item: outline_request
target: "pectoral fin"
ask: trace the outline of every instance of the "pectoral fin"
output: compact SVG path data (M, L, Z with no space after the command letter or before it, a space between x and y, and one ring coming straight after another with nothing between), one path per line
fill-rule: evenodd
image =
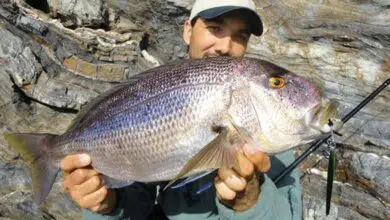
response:
M236 158L237 149L231 142L229 139L230 134L228 129L222 129L224 130L200 151L200 152L190 159L178 175L173 179L165 186L164 190L172 185L176 181L192 171L198 170L201 171L211 169L215 169L223 167L233 167L238 165L237 156Z

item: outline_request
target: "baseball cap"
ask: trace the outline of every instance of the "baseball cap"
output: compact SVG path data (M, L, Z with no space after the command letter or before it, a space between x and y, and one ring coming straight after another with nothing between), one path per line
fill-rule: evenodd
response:
M262 22L260 17L256 11L256 7L252 0L196 0L191 11L190 17L190 21L199 16L206 19L211 19L232 11L240 9L247 9L250 16L249 22L250 20L250 29L252 34L259 36L262 34L263 30Z

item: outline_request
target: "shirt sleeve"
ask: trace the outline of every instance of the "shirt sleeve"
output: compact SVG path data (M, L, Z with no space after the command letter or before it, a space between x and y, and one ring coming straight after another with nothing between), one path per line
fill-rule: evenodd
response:
M84 209L82 211L82 218L86 220L111 220L128 219L130 220L147 219L147 218L153 207L155 199L156 191L154 186L151 187L141 183L135 183L131 185L117 190L117 197L118 199L116 208L112 212L108 214L101 214Z
M299 179L299 174L297 170L295 170L289 175L288 175L276 185L271 179L275 177L278 174L294 160L293 152L289 151L271 157L271 171L266 174L263 184L261 185L261 189L258 201L255 205L246 211L242 212L236 212L220 203L218 199L216 199L216 204L220 219L233 220L242 220L246 219L254 220L258 219L265 220L298 220L302 219L302 206L301 193Z

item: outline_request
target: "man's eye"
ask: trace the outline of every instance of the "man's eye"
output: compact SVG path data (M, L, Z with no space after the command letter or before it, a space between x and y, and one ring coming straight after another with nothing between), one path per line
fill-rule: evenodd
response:
M211 32L218 32L222 29L218 26L207 26L207 29Z
M247 34L240 34L239 36L238 34L238 39L241 41L245 41L245 42L249 40L249 35Z

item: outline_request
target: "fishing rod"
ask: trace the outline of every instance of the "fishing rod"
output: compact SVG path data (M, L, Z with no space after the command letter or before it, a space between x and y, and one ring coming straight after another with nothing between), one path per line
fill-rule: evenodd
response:
M284 170L275 178L273 180L276 184L280 182L283 178L299 165L299 164L303 162L303 160L316 150L332 136L332 134L330 133L321 139L310 145L310 147L301 155L290 165ZM341 121L345 124L347 122L366 105L371 101L384 89L390 84L390 78L389 78L366 98L357 106L345 116L343 117Z

